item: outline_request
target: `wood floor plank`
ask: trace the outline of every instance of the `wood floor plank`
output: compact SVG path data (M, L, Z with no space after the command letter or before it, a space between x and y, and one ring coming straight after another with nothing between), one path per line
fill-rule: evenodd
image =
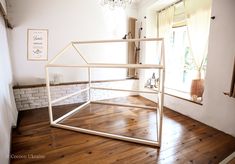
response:
M161 148L154 147L127 142L91 135L50 127L48 115L48 110L46 109L38 109L20 112L20 120L17 128L13 130L12 136L11 163L50 163L61 164L77 163L81 164L86 163L90 164L129 163L139 164L174 163L197 163L201 164L206 163L218 163L235 151L235 138L213 128L166 108L164 109L163 136L163 142ZM156 112L153 110L129 107L114 106L99 104L91 104L85 109L62 121L65 124L92 129L96 129L107 132L129 136L133 136L145 139L156 139ZM131 96L108 100L105 100L120 103L132 103L134 104L156 106L154 103L140 96ZM71 105L61 106L53 108L55 118L57 118L81 104L73 104Z

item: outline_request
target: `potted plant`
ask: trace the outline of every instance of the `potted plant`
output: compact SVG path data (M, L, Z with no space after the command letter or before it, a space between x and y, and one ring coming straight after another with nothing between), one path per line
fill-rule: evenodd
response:
M192 80L191 86L191 90L190 94L192 98L193 101L197 101L199 97L202 101L202 98L204 90L204 79L201 78L201 70L197 70L198 72L197 78L193 79Z
M188 47L186 48L185 59L185 68L186 70L190 70L195 72L194 78L192 79L190 93L191 96L193 101L203 100L202 99L203 94L204 90L204 78L202 76L202 72L205 72L206 66L206 62L207 64L206 58L203 58L200 65L198 66L195 61L194 57L192 56L190 52L190 48Z

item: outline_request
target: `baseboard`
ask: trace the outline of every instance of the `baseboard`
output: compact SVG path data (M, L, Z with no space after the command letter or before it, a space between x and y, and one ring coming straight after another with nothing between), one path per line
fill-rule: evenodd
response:
M231 154L222 161L218 164L228 164L231 160L235 159L235 152L234 152Z

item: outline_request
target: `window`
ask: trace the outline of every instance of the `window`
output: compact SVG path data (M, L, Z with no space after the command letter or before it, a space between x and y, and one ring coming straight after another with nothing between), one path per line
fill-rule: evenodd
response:
M197 70L197 65L193 56L191 52L188 29L186 22L185 14L185 10L183 2L181 2L174 5L174 10L172 22L170 27L168 28L170 29L165 37L166 61L166 73L165 86L167 89L171 89L176 90L182 92L190 93L192 80L194 79L198 71ZM204 78L206 63L204 61L203 66L201 72L201 77Z
M192 81L195 77L197 72L196 69L196 65L193 57L190 51L189 39L187 30L187 26L182 26L180 27L172 28L172 30L168 39L168 43L166 48L167 52L166 59L166 81L165 86L170 89L173 89L184 92L190 92L191 83ZM202 78L203 78L205 74L206 65L207 61L206 63L205 61L202 70Z
M189 92L190 90L191 82L195 72L194 70L195 68L194 62L191 54L190 53L189 43L188 41L187 28L186 26L182 26L180 27L172 28L172 30L168 39L169 39L166 49L167 50L166 61L166 81L165 86L170 89L173 89L185 92Z
M165 48L165 64L166 68L165 81L165 90L168 94L199 102L201 102L204 89L204 80L207 61L208 38L209 34L210 17L211 5L210 0L201 1L193 0L184 0L184 4L182 1L167 7L157 12L157 37L164 38ZM157 62L157 60L152 60L154 56L150 56L157 53L152 50L158 51L159 47L154 47L146 44L145 49L145 56L144 61L147 63ZM154 70L146 70L143 74L147 80L146 84L148 84L155 72L155 77L158 78L158 72ZM146 32L151 35L154 34L153 28L146 28ZM150 85L144 85L146 86L155 89ZM152 20L154 24L156 22Z
M179 90L183 91L187 91L190 87L189 74L187 74L188 71L185 63L190 61L190 57L188 49L188 43L187 30L186 25L182 27L172 28L172 32L170 34L167 46L166 47L166 81L165 85L167 88Z

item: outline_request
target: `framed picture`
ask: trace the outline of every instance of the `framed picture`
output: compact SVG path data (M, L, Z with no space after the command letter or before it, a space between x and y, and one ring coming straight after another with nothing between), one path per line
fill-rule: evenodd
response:
M28 60L47 60L48 58L48 30L46 29L28 29L27 34L27 48Z

